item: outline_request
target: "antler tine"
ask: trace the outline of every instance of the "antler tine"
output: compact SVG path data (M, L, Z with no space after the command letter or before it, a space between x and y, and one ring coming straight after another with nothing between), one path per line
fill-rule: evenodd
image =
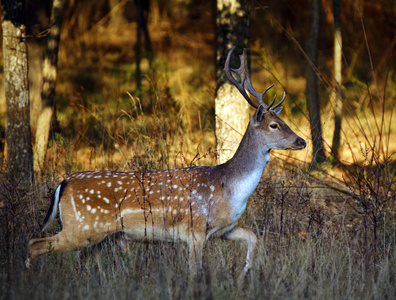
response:
M249 75L246 64L246 59L243 59L244 54L246 58L246 56L245 49L244 52L240 57L241 57L241 63L240 67L236 70L230 68L230 59L233 52L235 48L235 47L236 46L232 47L227 56L224 69L226 76L230 82L236 86L242 95L248 102L251 105L257 109L258 105L253 102L248 95L245 90L245 81L249 76ZM234 77L231 71L236 72L239 76L241 80L240 84Z
M275 101L277 96L275 95L271 103L268 105L267 110L269 111L272 107Z
M269 108L262 100L265 93L275 85L273 84L271 85L262 92L260 93L254 90L249 77L245 82L245 87L251 95L253 95L263 107L267 109Z
M275 105L273 106L275 107L270 108L273 110L279 107L284 101L286 96L285 92L284 91L283 97L280 102L279 102ZM275 101L275 98L274 99Z

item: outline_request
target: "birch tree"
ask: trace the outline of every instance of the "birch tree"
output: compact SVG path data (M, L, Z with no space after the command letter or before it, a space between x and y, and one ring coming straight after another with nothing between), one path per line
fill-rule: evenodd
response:
M16 180L20 180L24 182L33 182L33 166L30 124L30 108L27 53L26 34L26 28L24 16L24 1L20 0L2 0L2 20L3 42L4 72L4 84L6 101L7 117L7 124L6 135L8 164L10 173Z
M342 100L342 38L341 31L340 8L340 0L333 0L334 10L333 12L334 16L334 74L335 94L333 94L334 104L334 118L335 126L332 145L332 154L337 161L339 157L340 138L342 115L342 109L343 105Z
M228 51L235 45L238 51L242 53L243 48L250 49L250 40L249 27L250 21L249 4L249 0L217 0L217 8L216 23L217 27L216 50L217 89L215 101L216 127L215 131L216 133L218 158L218 163L223 163L233 156L241 140L249 121L249 105L236 88L226 80L223 74L224 65ZM231 61L231 66L235 68L239 67L238 57L233 56L237 62Z
M42 110L37 122L35 145L34 167L35 171L41 171L43 168L44 161L48 143L51 121L53 119L54 111L54 102L57 72L57 64L60 35L63 12L64 0L54 0L51 12L51 26L49 36L48 36L46 53L44 61L43 74L42 103Z

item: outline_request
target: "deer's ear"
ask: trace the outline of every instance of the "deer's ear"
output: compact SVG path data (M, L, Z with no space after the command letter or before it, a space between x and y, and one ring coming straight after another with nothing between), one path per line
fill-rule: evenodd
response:
M256 111L256 123L254 124L258 125L260 124L264 116L265 112L265 109L261 104Z
M276 115L280 115L279 114L282 110L283 107L282 106L273 110L276 114Z

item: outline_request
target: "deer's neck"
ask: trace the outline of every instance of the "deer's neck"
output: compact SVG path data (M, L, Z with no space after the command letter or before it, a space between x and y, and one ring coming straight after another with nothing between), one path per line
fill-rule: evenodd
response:
M246 206L247 199L253 192L257 186L261 177L263 170L270 159L269 148L252 134L248 130L245 134L234 156L227 162L224 165L225 170L223 179L225 186L229 192L230 196L229 202L231 207L235 210L237 220L243 212Z
M232 158L226 163L226 169L230 171L227 175L237 182L241 181L249 177L254 176L253 173L258 173L262 174L263 170L270 159L270 155L269 153L270 149L266 146L266 142L256 136L254 131L250 130L247 130L236 152Z

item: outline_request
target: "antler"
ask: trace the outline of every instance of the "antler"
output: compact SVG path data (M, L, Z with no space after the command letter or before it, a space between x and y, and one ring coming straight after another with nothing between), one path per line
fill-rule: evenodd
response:
M251 84L249 72L247 62L247 52L244 48L242 55L239 56L241 61L239 69L234 69L230 67L230 59L235 47L234 45L228 53L224 69L226 76L229 80L229 81L235 85L243 96L248 102L251 105L257 109L259 106L252 101L249 96L246 92L246 90L258 100L259 105L263 106L266 110L275 109L281 105L285 99L285 92L281 101L274 106L273 105L275 101L276 95L273 99L270 105L268 107L262 100L264 95L267 91L273 87L273 84L266 89L260 93L255 90ZM240 78L240 82L237 81L232 74L234 72L238 74Z

